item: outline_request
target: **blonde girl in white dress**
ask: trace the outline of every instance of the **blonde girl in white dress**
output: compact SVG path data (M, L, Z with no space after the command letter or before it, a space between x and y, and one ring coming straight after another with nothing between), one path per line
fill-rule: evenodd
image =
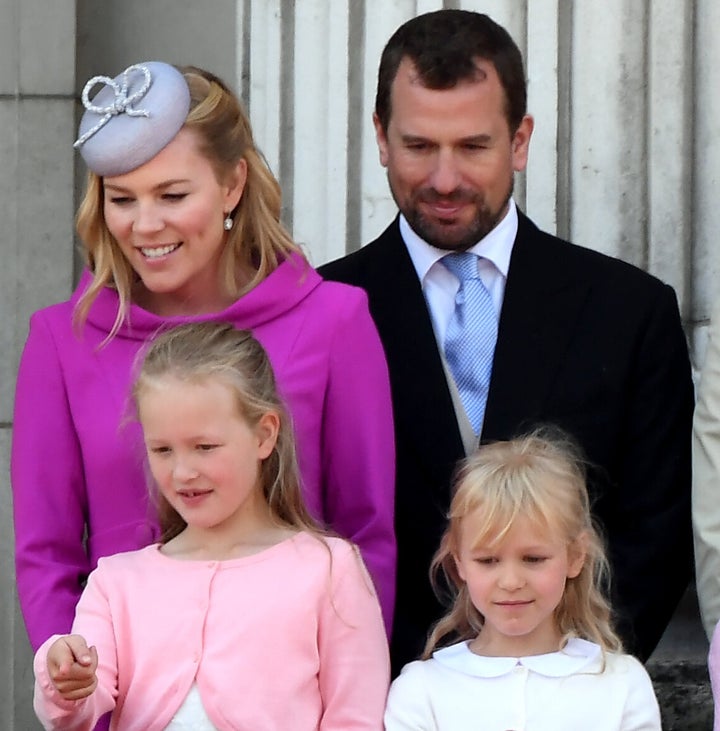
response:
M455 597L450 610L434 627L421 660L408 664L391 686L385 718L386 731L609 731L661 731L660 712L649 676L638 660L624 653L611 623L611 610L604 596L608 566L600 536L592 523L583 470L572 446L556 437L548 438L538 432L515 440L483 446L464 463L458 475L447 528L432 566L436 587L444 576Z

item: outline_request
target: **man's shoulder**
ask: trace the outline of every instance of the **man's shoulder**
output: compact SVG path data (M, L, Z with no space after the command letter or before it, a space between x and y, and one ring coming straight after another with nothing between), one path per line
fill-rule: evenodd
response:
M660 290L666 290L668 286L655 276L633 264L616 257L579 244L570 242L540 229L524 216L524 221L520 227L515 248L517 254L516 261L522 265L531 267L540 266L559 273L569 274L575 279L619 288L616 294L631 290L637 295L644 293L656 293ZM511 262L511 277L513 259Z
M404 246L400 233L397 219L395 219L377 238L355 251L340 258L318 267L318 271L323 278L363 287L367 287L369 281L379 272L387 268L390 259L402 253Z

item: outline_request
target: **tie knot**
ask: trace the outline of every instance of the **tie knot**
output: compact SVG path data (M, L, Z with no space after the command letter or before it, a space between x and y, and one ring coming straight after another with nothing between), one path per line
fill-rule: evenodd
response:
M445 255L441 260L442 264L462 282L467 280L479 278L478 267L478 261L479 257L476 254L468 252L458 252Z

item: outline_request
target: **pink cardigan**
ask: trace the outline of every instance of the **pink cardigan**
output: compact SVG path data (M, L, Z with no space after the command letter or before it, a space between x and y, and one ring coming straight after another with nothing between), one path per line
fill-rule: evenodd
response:
M57 694L46 672L46 653L55 636L44 643L35 656L35 710L47 729L90 730L101 714L114 709L110 730L162 731L170 721L196 681L207 714L218 729L265 731L380 731L389 680L388 650L380 609L366 572L354 549L341 539L327 538L324 543L307 533L300 533L256 555L224 561L181 561L164 556L156 545L100 560L79 603L73 630L98 649L98 687L92 695L80 701L65 701Z
M103 345L117 313L118 293L108 288L100 292L80 333L72 330L73 307L91 279L86 272L72 300L35 312L18 374L12 454L12 473L18 595L32 645L35 649L50 635L69 631L83 582L100 557L143 547L158 539L157 518L148 494L141 434L128 406L128 392L137 351L160 329L192 320L223 320L252 331L265 347L294 421L305 499L312 513L358 546L375 582L388 628L391 622L395 589L394 486L394 441L389 381L383 351L362 290L323 280L299 255L285 261L255 288L224 311L211 316L163 319L135 306L115 337Z

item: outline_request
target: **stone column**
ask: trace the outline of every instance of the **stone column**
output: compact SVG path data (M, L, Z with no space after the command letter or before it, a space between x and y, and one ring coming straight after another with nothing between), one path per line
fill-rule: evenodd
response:
M0 727L9 731L28 731L39 728L31 708L32 677L30 649L15 598L12 515L9 473L9 450L11 438L13 394L18 360L27 332L29 315L36 309L69 296L73 278L73 154L75 50L75 0L0 0L0 185L0 250L3 256L0 271L0 465L5 478L0 481L0 709Z

